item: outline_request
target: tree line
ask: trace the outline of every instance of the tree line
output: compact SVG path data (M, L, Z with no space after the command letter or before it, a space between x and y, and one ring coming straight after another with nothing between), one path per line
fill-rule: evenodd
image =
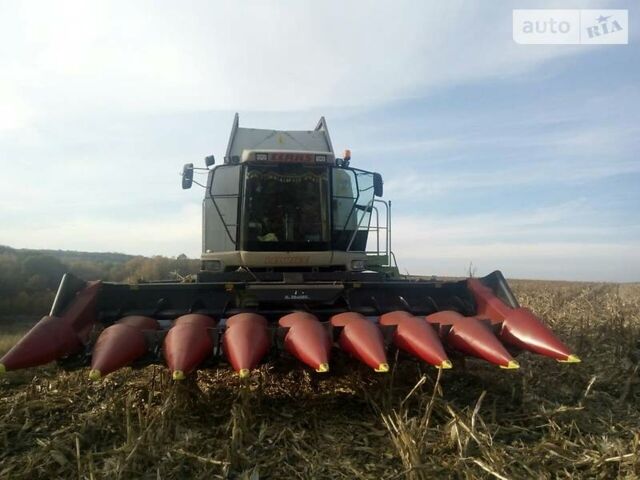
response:
M97 280L124 282L136 282L148 280L173 279L196 273L199 267L199 260L190 259L184 254L174 258L159 256L148 257L111 253L98 253L46 250L16 249L0 245L0 315L42 315L48 312L63 274L69 272L85 280Z

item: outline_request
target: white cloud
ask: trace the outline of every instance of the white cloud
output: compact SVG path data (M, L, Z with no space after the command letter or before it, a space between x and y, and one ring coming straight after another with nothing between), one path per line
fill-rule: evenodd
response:
M494 270L500 270L510 278L592 281L635 282L640 281L640 252L635 244L627 243L586 243L582 241L566 242L527 243L524 239L516 242L505 242L497 241L484 245L466 244L434 245L424 244L419 252L405 252L400 248L395 250L401 272L420 275L465 276L472 264L478 276L483 276Z
M32 120L34 113L18 90L11 86L7 86L0 78L0 132L5 131L11 133L16 130L26 127Z
M193 258L198 258L201 251L201 211L198 203L183 208L175 214L165 214L152 217L144 217L130 218L125 215L120 218L105 218L83 215L70 215L60 211L60 216L31 222L28 229L20 224L5 224L0 233L0 244L23 248L63 248L68 250L91 251L106 251L125 252L130 254L175 256L184 253Z
M624 240L624 236L636 238L640 231L640 223L616 228L614 236L610 225L594 220L586 201L578 200L548 207L519 211L507 214L494 214L458 215L449 217L434 215L420 216L399 216L393 220L393 247L402 271L408 267L410 274L464 275L472 262L478 269L478 274L483 275L495 269L501 269L511 277L616 281L638 281L640 277L640 253L635 242Z
M427 175L422 171L408 167L401 171L397 170L387 177L385 187L388 197L393 199L419 201L429 197L441 195L452 195L463 190L480 190L495 187L504 189L527 185L578 184L597 179L620 175L640 173L640 161L616 161L606 157L598 163L587 159L555 159L536 161L534 170L528 165L517 164L506 167L500 167L492 164L483 171L457 171L453 168L447 172L430 171Z
M426 158L430 170L425 174L424 164L419 167L409 164L402 167L395 166L387 173L385 188L390 198L417 200L436 195L447 195L460 190L514 187L525 185L573 185L609 177L640 173L640 158L630 158L629 152L635 151L640 133L640 128L619 126L583 126L579 128L572 126L531 134L516 134L504 135L495 130L474 135L437 137L424 142L408 142L395 148L420 149L419 158ZM471 166L468 162L460 166L460 158L467 160L474 157L474 152L479 152L482 159ZM510 152L506 155L496 155L489 161L485 160L487 153L495 150Z
M376 104L474 80L520 74L548 60L585 51L573 47L524 49L511 40L511 8L507 6L488 7L466 2L428 3L406 2L401 3L281 1L243 3L199 2L189 4L129 2L75 2L36 2L4 4L0 25L0 53L3 63L3 79L12 86L20 85L25 90L29 108L39 117L71 115L92 108L123 111L222 110L287 110L336 106Z

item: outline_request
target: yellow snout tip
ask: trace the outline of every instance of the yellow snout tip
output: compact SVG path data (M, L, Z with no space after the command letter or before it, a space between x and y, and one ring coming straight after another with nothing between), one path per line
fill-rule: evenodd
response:
M378 367L374 369L374 371L380 373L384 373L389 371L389 365L386 363L381 363Z
M579 363L582 361L581 360L577 355L573 354L570 354L565 360L558 360L558 362L563 363Z
M507 365L500 365L500 368L505 369L516 369L520 368L520 367L519 363L515 360L510 360Z
M172 379L176 381L181 381L185 379L186 377L183 371L181 370L175 370L172 374Z
M451 361L449 360L444 360L440 365L436 366L436 368L441 369L451 369L453 366Z
M6 372L6 368L4 364L0 363L0 376L4 375Z
M329 364L327 363L323 363L319 365L319 366L316 370L316 372L320 373L324 373L329 371Z
M241 378L245 378L249 377L250 373L250 370L246 368L242 368L238 373L239 377Z
M101 376L101 371L97 369L92 369L89 374L89 379L93 381L97 381L101 379L102 375Z

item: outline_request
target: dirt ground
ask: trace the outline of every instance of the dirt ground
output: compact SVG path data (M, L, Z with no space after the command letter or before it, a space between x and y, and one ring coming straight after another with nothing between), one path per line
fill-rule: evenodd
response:
M582 364L568 365L527 354L519 356L520 370L506 371L476 360L454 361L456 368L438 375L438 370L401 358L387 375L374 374L339 355L329 376L317 377L287 364L266 364L245 385L227 371L202 371L195 380L175 385L160 366L116 372L99 384L87 381L87 370L60 373L52 366L11 373L0 380L0 478L23 479L50 478L349 478L461 478L640 478L640 285L628 285L519 281L512 283L521 303L534 309L582 357ZM0 352L9 348L20 334L19 329L5 327L0 338Z

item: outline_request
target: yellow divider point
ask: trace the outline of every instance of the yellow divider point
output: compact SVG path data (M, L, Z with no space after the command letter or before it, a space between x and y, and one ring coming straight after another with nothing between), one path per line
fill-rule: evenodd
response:
M505 369L517 369L520 367L519 363L515 360L511 360L506 366L502 365L500 365L500 368Z
M316 372L323 373L327 372L329 371L329 367L328 363L323 363L319 365L319 366L316 370Z
M177 370L173 372L172 375L173 380L178 381L184 380L186 377L183 371L181 370Z
M581 360L577 355L571 354L564 360L558 360L558 362L563 363L579 363L582 361Z
M379 367L373 370L376 372L381 373L388 372L389 370L389 365L386 363L382 363L378 366Z
M245 368L242 368L238 373L239 377L241 378L245 378L249 377L250 373L250 370Z
M436 366L436 368L441 369L451 369L453 366L451 361L449 360L444 360L440 365Z
M100 370L94 369L92 369L89 374L89 379L93 381L95 381L100 380L101 376L101 374Z

